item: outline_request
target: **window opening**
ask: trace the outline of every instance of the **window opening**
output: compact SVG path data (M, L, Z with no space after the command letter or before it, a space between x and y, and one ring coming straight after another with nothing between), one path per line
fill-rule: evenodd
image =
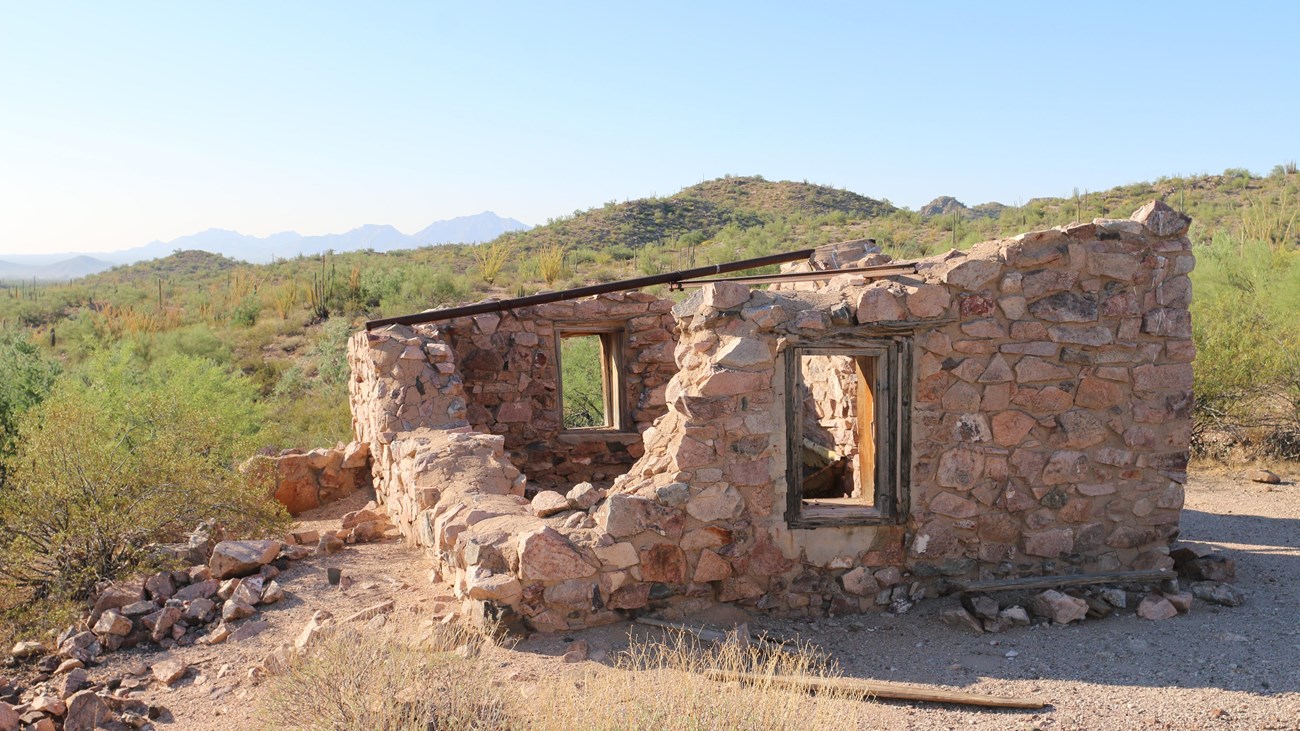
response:
M862 372L874 374L875 357L866 356L826 355L803 355L800 359L800 374L804 389L802 396L801 460L802 464L803 496L805 502L851 501L855 504L874 506L875 430L873 389L875 380Z
M559 344L560 382L559 391L564 429L621 429L624 413L622 406L622 329L606 331L560 331Z
M907 384L906 339L900 338L852 348L800 347L791 351L789 368L790 418L787 520L793 525L894 523L900 516L899 505L905 505L906 479Z

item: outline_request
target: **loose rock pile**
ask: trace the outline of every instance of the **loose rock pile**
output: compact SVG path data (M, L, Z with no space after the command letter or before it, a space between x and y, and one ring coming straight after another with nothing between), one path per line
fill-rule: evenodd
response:
M345 544L382 539L390 528L385 518L370 508L346 514L340 530L321 536L314 532L290 533L285 540L227 540L214 543L204 536L190 541L196 551L208 553L198 565L102 586L87 614L60 634L52 649L33 641L18 642L11 650L10 667L31 664L36 674L29 688L0 675L0 731L46 731L106 728L147 728L166 711L130 697L130 692L148 685L150 676L161 685L171 685L184 677L190 668L180 659L167 654L150 665L138 662L122 676L98 684L90 682L85 669L100 663L106 653L126 648L154 646L162 650L198 644L210 645L247 639L266 629L269 623L255 618L260 608L282 601L287 594L276 578L294 560L338 551Z
M1165 620L1191 611L1195 600L1228 607L1240 606L1244 601L1242 593L1231 584L1235 579L1235 565L1232 560L1216 554L1201 555L1189 547L1179 547L1170 552L1182 581L1171 579L1160 590L1150 586L1125 587L1115 586L1097 586L1043 591L1028 597L1006 594L999 598L988 594L963 595L960 606L941 611L940 619L947 624L979 634L1000 632L1011 627L1028 625L1035 621L1063 625L1095 618L1103 618L1128 610L1134 611L1138 617L1154 621ZM1189 582L1185 590L1181 582Z

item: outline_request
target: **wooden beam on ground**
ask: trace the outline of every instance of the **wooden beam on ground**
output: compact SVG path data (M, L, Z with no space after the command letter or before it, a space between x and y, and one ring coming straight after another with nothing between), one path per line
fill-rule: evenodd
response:
M674 623L647 617L636 617L635 622L642 625L651 626L683 632L693 635L700 639L711 642L723 642L726 638L726 632L703 626L696 626Z
M1042 576L966 582L960 585L960 591L964 593L1043 589L1113 583L1159 582L1176 578L1176 574L1171 570L1163 569L1113 572L1096 574Z
M691 634L702 640L713 642L722 642L726 640L729 633L723 628L704 625L697 626L670 622L649 617L636 617L635 622L639 624L673 630ZM776 645L785 645L789 640L765 633L752 633L748 631L748 625L740 625L734 630L741 641L753 640Z
M764 684L791 690L836 692L883 700L900 700L965 705L996 708L1041 709L1048 705L1045 701L1030 697L1015 697L993 696L921 685L838 677L832 678L777 676L712 669L706 671L706 676L717 681L736 681L747 684Z

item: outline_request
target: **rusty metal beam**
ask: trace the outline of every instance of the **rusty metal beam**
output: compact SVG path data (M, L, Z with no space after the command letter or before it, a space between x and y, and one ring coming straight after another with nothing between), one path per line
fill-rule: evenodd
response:
M676 283L681 287L696 287L715 282L734 282L746 284L762 284L817 281L827 280L842 274L858 274L868 278L878 278L916 273L916 267L913 262L842 269L820 270L806 272L790 272L767 275L752 275L726 278L698 279Z
M662 284L670 284L692 279L805 259L811 256L817 249L807 249L797 251L655 275L522 297L427 311L420 313L376 319L367 322L365 326L367 330L390 325L409 325L440 321L456 318L581 298L599 294L631 290Z

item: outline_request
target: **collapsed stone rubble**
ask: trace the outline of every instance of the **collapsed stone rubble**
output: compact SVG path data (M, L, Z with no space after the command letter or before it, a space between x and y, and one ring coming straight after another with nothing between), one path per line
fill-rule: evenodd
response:
M1195 263L1186 236L1188 218L1155 201L1126 220L1108 218L980 244L915 262L912 272L875 277L849 272L811 286L753 290L738 282L710 283L677 304L635 291L414 326L395 325L355 335L349 344L355 439L368 445L378 500L406 538L428 549L471 611L513 617L538 630L558 630L613 621L649 606L686 614L717 601L788 614L855 612L906 606L920 596L945 594L956 580L1173 567L1168 544L1177 536L1191 425L1192 358L1188 276ZM621 384L635 426L602 430L559 430L557 342L565 330L599 324L630 334L623 361L635 378ZM811 369L797 367L802 353L868 354L879 379L861 399L889 395L876 412L876 504L856 509L865 487L824 503L800 493L798 449L838 459L830 485L862 467L869 447L845 443L844 417L851 388L805 384ZM826 435L819 444L808 433L808 419L788 404L825 398ZM873 250L838 262L846 268L887 258ZM846 378L857 364L821 370ZM806 433L790 436L801 417Z
M360 441L331 448L320 448L307 451L300 449L283 450L277 455L257 455L247 460L240 468L244 473L255 472L264 475L274 483L273 496L294 516L311 509L343 498L370 485L369 445Z
M1221 606L1241 606L1245 597L1235 586L1235 562L1219 554L1201 552L1189 546L1181 546L1170 551L1177 578L1165 579L1159 587L1148 583L1090 586L1060 590L1052 589L1034 593L1016 592L994 595L983 593L962 594L960 605L942 610L939 617L944 623L979 634L1000 632L1010 627L1028 625L1032 618L1042 622L1063 625L1090 619L1099 619L1128 612L1147 620L1160 621L1191 612L1196 601Z
M17 718L13 730L32 728L71 731L96 728L147 728L167 710L133 698L133 691L145 687L148 677L167 687L187 675L190 667L167 650L197 644L210 645L243 641L265 630L269 623L257 617L261 609L286 599L287 593L276 577L295 560L335 552L345 544L380 540L390 533L389 521L372 506L343 515L339 529L322 536L314 532L292 532L280 540L214 540L208 527L200 528L186 544L163 547L166 554L193 565L99 586L89 611L57 637L51 649L36 641L21 641L10 650L10 666L30 665L35 674L30 688L0 676L0 731L10 731L6 718ZM85 670L101 663L107 653L137 647L152 648L160 654L121 677L92 683Z

